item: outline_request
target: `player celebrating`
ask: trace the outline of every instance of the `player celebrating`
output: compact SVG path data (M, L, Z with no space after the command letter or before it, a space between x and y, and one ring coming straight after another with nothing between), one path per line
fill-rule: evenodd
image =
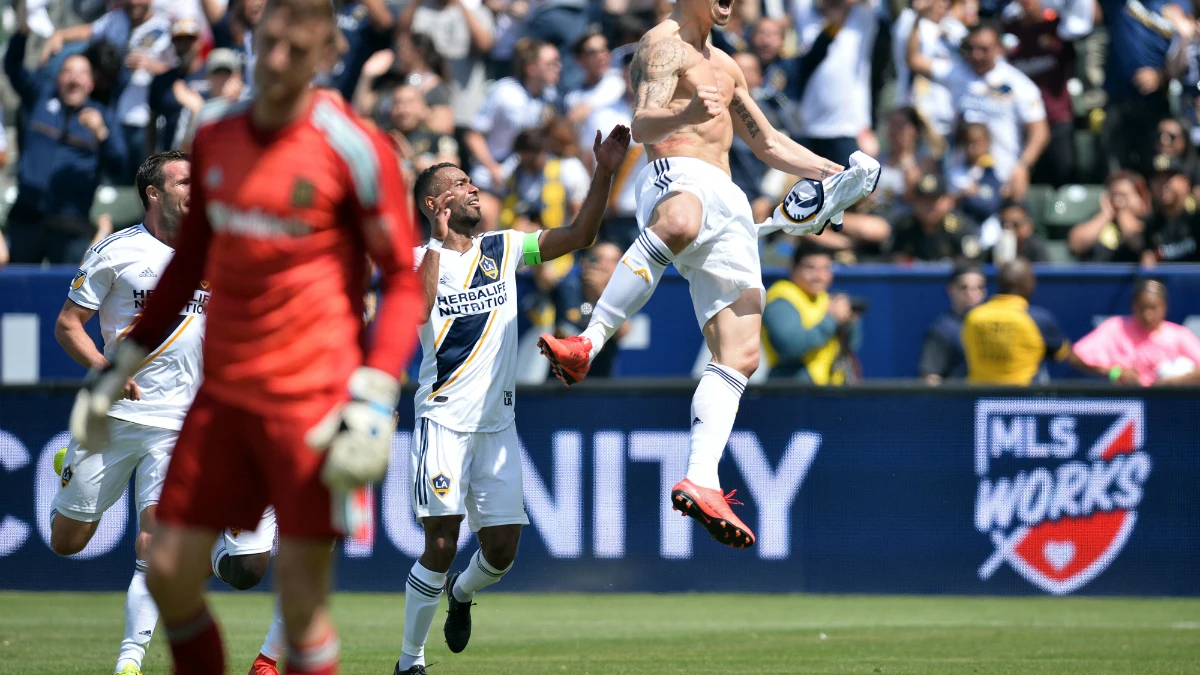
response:
M399 169L386 136L360 122L337 95L310 88L314 75L337 58L335 22L329 0L269 0L257 30L256 93L250 101L205 114L194 142L192 206L180 232L180 248L190 253L172 259L141 319L114 352L112 362L78 395L71 426L85 447L107 437L106 413L128 379L169 329L205 275L212 284L204 349L204 378L179 436L158 507L159 529L151 548L147 583L165 621L177 674L224 674L223 642L202 596L212 543L223 527L253 528L267 504L274 504L280 537L275 570L286 634L288 673L336 673L338 643L327 605L333 537L363 522L354 490L385 475L399 386L396 379L413 346L422 303L412 266L412 225ZM380 270L382 294L371 348L364 346L363 302L368 253Z
M559 340L546 333L539 343L558 377L569 385L584 378L592 360L622 324L649 299L667 266L673 263L689 283L696 316L713 357L700 381L692 402L688 475L671 490L671 505L700 522L716 540L734 547L752 546L755 536L730 510L731 495L721 491L717 471L747 379L759 367L759 346L764 294L757 244L757 231L747 199L731 180L728 154L735 131L768 166L805 178L824 180L843 168L816 155L772 128L750 94L744 75L731 57L707 44L712 27L728 24L733 0L677 0L670 16L644 35L635 53L630 76L637 93L632 128L634 140L645 144L650 161L638 177L637 220L644 231L625 254L594 309L588 328L579 336ZM807 209L820 228L850 204L838 200L825 203L819 188Z
M419 272L430 314L419 332L424 354L415 404L417 422L412 448L411 476L413 509L425 532L425 551L410 572L406 586L404 640L395 675L425 675L424 648L441 592L446 591L449 609L443 632L451 652L462 652L470 639L472 597L478 591L499 581L510 569L516 554L522 525L529 524L523 505L522 467L514 421L517 333L516 271L519 267L552 260L593 244L609 196L612 178L623 162L631 137L625 126L616 126L602 144L597 131L594 152L598 165L588 194L573 225L536 233L492 232L473 239L471 234L481 219L478 191L464 171L449 163L427 168L415 181L415 200L433 226L431 242L416 252L422 258ZM456 552L460 524L465 514L481 545L464 571L446 577Z
M138 673L159 616L145 584L146 554L155 529L155 512L170 456L185 414L199 384L206 305L210 294L203 282L180 316L179 324L125 385L122 398L110 410L112 441L100 451L88 454L75 439L65 450L59 472L62 485L51 514L51 548L60 555L72 555L82 551L96 531L102 514L119 499L133 475L141 530L136 541L135 572L127 593L125 632L114 673ZM106 367L108 360L97 348L83 327L98 312L107 351L114 349L118 338L132 327L171 257L181 222L188 209L190 163L187 154L172 150L150 156L137 171L136 183L146 214L144 223L114 234L90 248L73 282L56 324L56 337L69 355L83 366L96 369ZM214 573L237 589L256 587L265 573L276 528L271 510L254 531L223 533L219 552L214 550ZM268 638L262 650L276 654L281 646Z

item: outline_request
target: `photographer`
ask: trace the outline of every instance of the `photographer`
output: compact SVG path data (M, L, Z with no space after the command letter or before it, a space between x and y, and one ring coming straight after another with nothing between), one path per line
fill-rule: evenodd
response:
M852 300L849 296L840 293L831 295L828 290L833 281L832 256L828 250L808 240L802 240L796 249L789 278L774 283L767 292L763 323L763 351L770 369L769 377L775 379L790 378L819 385L840 385L854 382L861 378L855 352L861 342L861 328L858 320L866 309L865 302Z

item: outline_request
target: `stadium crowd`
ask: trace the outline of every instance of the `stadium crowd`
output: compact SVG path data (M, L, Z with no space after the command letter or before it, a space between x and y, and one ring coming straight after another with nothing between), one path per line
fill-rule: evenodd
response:
M783 232L762 241L763 265L812 267L805 251L816 244L837 263L904 262L1004 263L1019 258L1035 262L1133 262L1143 265L1200 260L1199 45L1194 42L1197 24L1187 0L912 0L737 0L730 25L714 30L712 45L733 54L772 124L827 158L844 164L856 149L878 157L884 167L878 191L845 217L845 228L803 243ZM672 10L669 0L336 0L340 60L318 85L334 88L393 137L407 178L438 162L461 163L482 190L483 228L551 229L569 222L584 201L594 160L589 155L595 133L632 121L631 56L642 33ZM88 245L111 232L113 217L92 202L98 186L129 187L139 162L155 151L187 147L205 102L244 100L253 89L253 34L266 0L18 0L5 16L8 47L3 67L14 94L4 120L16 130L15 190L0 243L0 262L76 264ZM575 334L583 324L612 267L636 234L633 178L647 160L637 145L618 174L598 246L575 261L569 257L534 269L536 291L523 299L532 322ZM764 166L737 137L731 152L732 179L748 194L758 220L765 220L796 179ZM847 301L837 297L819 317L821 335L851 345L859 341ZM768 308L765 325L791 325L800 319ZM0 164L8 162L8 145L0 136ZM794 352L807 342L779 345Z

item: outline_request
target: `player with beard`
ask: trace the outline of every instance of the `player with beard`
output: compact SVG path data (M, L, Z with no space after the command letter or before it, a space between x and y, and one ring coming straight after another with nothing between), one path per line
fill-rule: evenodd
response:
M523 506L522 467L514 416L518 339L516 273L521 266L541 264L593 244L611 191L612 178L624 160L630 141L629 129L618 124L603 142L597 131L593 149L598 163L588 194L572 225L528 234L511 230L471 236L481 219L478 190L464 171L452 164L438 164L423 171L414 182L415 201L432 225L431 242L415 252L426 303L426 320L419 333L424 354L415 401L416 426L411 457L412 506L425 531L425 550L407 577L403 646L395 675L425 675L424 648L442 590L447 594L448 613L443 632L451 652L463 652L471 635L471 609L473 594L499 581L510 570L516 555L522 526L529 523ZM464 571L446 576L456 553L463 516L481 544Z
M722 492L717 470L748 378L758 367L764 293L757 241L760 232L745 194L730 180L729 152L735 131L767 166L804 178L783 203L791 225L818 234L827 222L840 223L840 212L869 192L877 174L859 168L841 175L843 167L812 153L772 127L751 94L745 76L732 57L708 44L712 28L728 24L734 0L677 0L669 17L642 36L632 61L631 79L636 95L632 127L633 140L645 144L649 162L637 178L637 222L643 233L627 250L594 309L588 326L580 336L559 339L546 333L539 342L556 375L569 386L586 376L591 362L620 326L648 301L667 267L672 264L688 280L696 317L713 357L696 388L690 418L690 454L687 474L670 493L672 507L699 521L717 541L740 549L753 545L755 536L731 511L732 493Z
M203 380L181 430L162 491L146 582L164 619L176 675L215 675L225 672L224 646L204 598L212 544L226 527L254 528L268 503L274 506L280 539L274 569L287 641L286 672L331 675L337 671L339 644L327 604L335 536L365 534L364 486L385 476L399 390L398 377L412 350L422 304L412 264L412 222L400 171L388 136L357 118L338 94L311 87L316 74L329 71L337 56L336 22L330 0L269 0L256 31L256 90L252 99L202 110L193 149L192 205L179 233L180 248L189 252L170 261L139 322L117 346L108 367L93 374L72 408L71 429L84 447L102 446L109 434L108 411L129 378L178 319L204 277L212 284L204 346ZM363 321L368 256L380 271L382 298L370 336Z

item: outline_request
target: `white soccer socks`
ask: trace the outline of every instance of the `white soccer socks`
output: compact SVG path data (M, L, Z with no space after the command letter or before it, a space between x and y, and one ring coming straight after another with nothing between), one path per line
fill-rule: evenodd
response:
M690 452L686 477L698 486L720 490L718 465L733 428L740 400L748 379L737 370L714 363L708 363L693 396L691 411Z
M416 561L411 570L406 583L405 623L401 655L399 661L399 670L403 672L415 665L425 665L424 650L431 626L446 579L446 574L430 571Z
M464 570L457 579L453 590L455 599L464 603L471 601L475 592L498 582L511 567L504 569L498 569L487 562L483 555L481 550L477 550Z
M770 220L758 224L758 235L762 236L780 230L796 236L821 233L827 224L833 224L835 231L841 231L844 211L858 201L871 194L876 188L881 171L879 162L862 152L856 152L851 155L847 169L819 182L811 179L804 179L795 184L774 212Z
M159 617L158 609L146 585L145 574L147 563L138 559L135 564L136 568L127 592L125 615L125 632L120 648L116 668L117 673L128 664L134 665L140 669Z
M668 247L651 230L645 230L625 253L595 306L588 326L581 335L590 339L592 346L591 358L595 357L620 326L641 308L652 295L664 272L675 257Z
M287 641L282 611L279 599L276 595L274 606L273 619L260 650L261 655L277 662L281 659L287 647Z

